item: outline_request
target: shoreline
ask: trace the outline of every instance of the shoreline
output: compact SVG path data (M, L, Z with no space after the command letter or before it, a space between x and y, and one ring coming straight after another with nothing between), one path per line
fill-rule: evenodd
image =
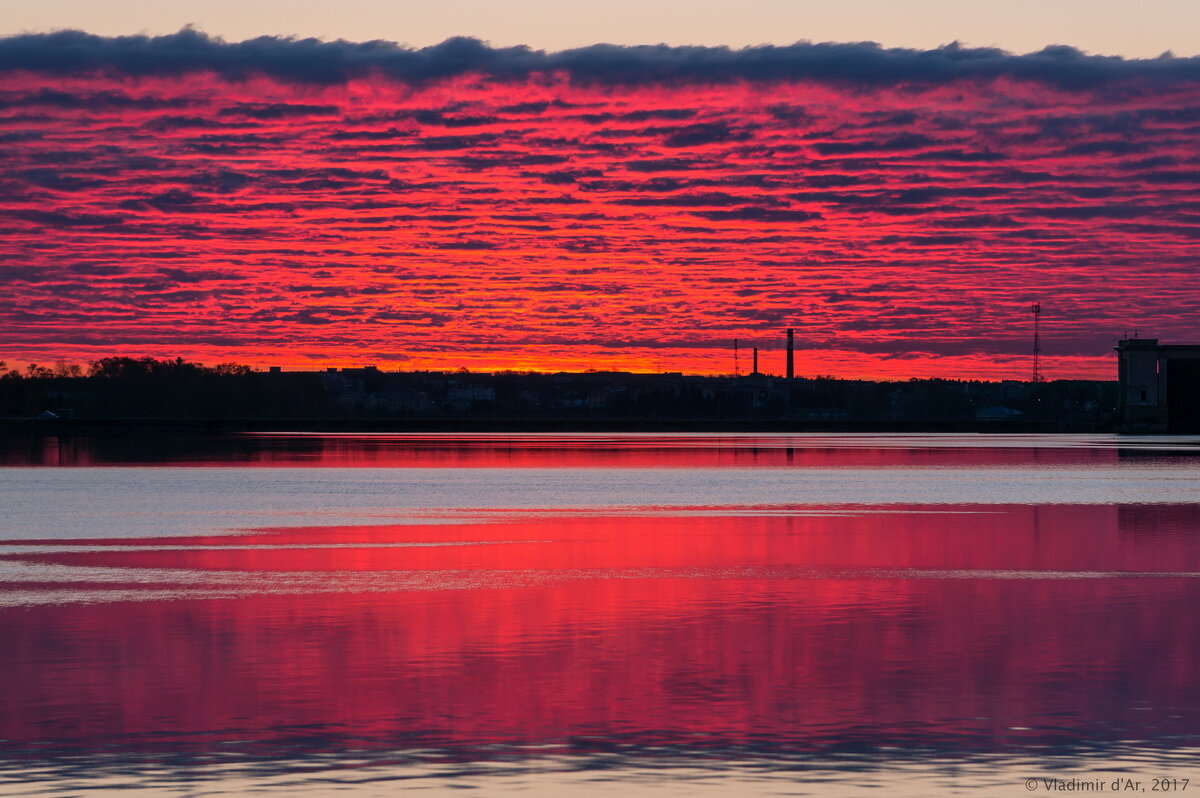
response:
M642 418L583 419L575 418L484 418L452 417L444 418L230 418L117 418L95 419L69 418L0 418L0 434L39 437L61 435L95 436L156 434L211 435L264 432L393 434L398 433L539 433L546 432L573 433L963 433L994 434L1061 434L1141 432L1137 430L1122 430L1113 422L1082 421L1078 422L999 419L995 420L811 419L716 419Z

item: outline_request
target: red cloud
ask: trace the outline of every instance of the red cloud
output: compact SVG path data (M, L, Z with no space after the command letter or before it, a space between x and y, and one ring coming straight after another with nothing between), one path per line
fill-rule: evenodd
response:
M798 328L802 372L862 376L1025 376L1031 301L1043 302L1049 377L1111 377L1109 340L1134 327L1167 339L1193 336L1200 291L1194 242L1200 237L1200 84L1184 81L1123 91L991 77L899 86L861 86L788 80L591 86L543 75L503 80L474 75L410 85L375 76L322 86L252 77L232 83L198 71L175 77L52 76L12 71L0 77L0 256L8 300L0 309L0 352L7 360L145 354L294 365L348 365L380 351L403 354L406 368L498 368L730 371L730 341L777 348L782 327Z

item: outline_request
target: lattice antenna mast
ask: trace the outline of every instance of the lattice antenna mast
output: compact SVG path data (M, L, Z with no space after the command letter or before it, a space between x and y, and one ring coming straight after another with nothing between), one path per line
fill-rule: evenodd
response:
M738 343L738 339L735 338L733 342L734 355L735 363L735 376L740 376L739 349Z
M1042 311L1040 303L1034 303L1031 307L1031 311L1034 321L1033 359L1032 382L1036 384L1044 381L1040 366L1040 316Z

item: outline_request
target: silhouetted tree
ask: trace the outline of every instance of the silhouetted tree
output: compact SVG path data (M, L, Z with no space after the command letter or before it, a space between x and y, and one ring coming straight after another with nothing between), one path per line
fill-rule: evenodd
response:
M221 363L212 367L208 370L213 374L219 376L242 376L251 374L252 370L249 366L241 364L231 363Z
M32 363L27 366L26 373L26 378L43 379L55 376L53 371L48 368Z
M53 370L53 376L60 378L77 378L82 376L82 368L77 364L70 364L60 358L55 363Z

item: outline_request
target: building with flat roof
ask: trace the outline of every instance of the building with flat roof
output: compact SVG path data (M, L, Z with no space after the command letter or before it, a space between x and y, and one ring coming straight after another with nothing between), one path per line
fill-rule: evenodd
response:
M1115 349L1118 357L1118 407L1121 430L1129 432L1200 432L1200 344L1174 345L1159 344L1158 339L1121 339Z

